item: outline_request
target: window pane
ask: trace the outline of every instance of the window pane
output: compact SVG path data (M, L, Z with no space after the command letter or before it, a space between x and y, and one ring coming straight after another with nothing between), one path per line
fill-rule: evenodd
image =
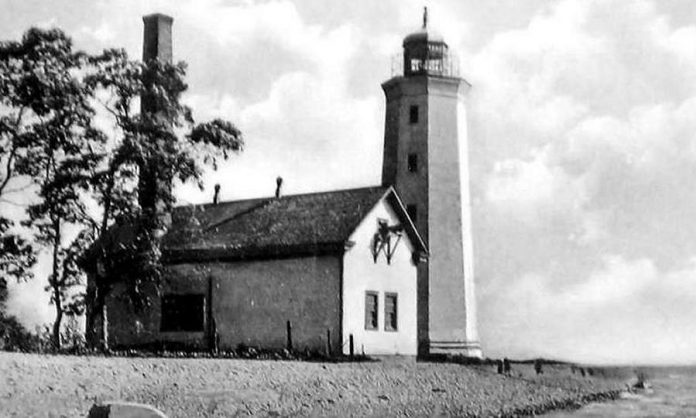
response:
M205 312L204 295L192 294L176 295L170 294L162 296L161 315L161 331L178 331L199 332L204 330L204 322Z
M366 292L365 305L365 328L369 330L374 330L378 329L378 294L375 292L370 292Z
M395 331L398 329L397 308L397 294L385 294L385 330L391 331Z

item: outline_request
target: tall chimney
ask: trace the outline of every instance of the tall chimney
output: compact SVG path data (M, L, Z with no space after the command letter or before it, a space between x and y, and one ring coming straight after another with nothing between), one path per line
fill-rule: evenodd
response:
M172 28L173 18L169 16L159 13L143 16L144 26L143 61L145 62L153 59L157 59L164 62L171 63L173 55L172 52Z
M143 36L143 63L157 61L170 64L172 60L172 28L173 18L164 14L157 13L143 16L144 27ZM161 211L161 201L157 201L158 189L162 187L171 188L171 184L158 184L157 173L163 167L157 167L153 161L147 160L140 163L139 187L139 204L144 211L153 213ZM156 116L159 110L156 97L145 92L141 97L141 115ZM148 90L154 81L155 74L147 67L142 79Z
M143 43L143 62L147 62L155 60L165 63L171 64L173 60L172 51L172 28L173 18L164 14L154 13L143 17L144 26ZM157 114L158 111L155 99L146 94L141 97L141 112L146 113ZM147 85L152 82L153 75L146 71L144 75L143 82Z

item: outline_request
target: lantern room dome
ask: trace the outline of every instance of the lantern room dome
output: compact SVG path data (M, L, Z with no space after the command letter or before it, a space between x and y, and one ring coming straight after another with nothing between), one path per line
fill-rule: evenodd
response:
M428 12L427 7L424 7L422 25L420 29L406 36L403 41L403 46L406 47L409 45L414 44L431 43L444 44L444 38L440 33L428 27Z
M403 46L405 47L410 44L419 43L444 43L444 37L438 32L426 27L421 29L406 36L403 41Z

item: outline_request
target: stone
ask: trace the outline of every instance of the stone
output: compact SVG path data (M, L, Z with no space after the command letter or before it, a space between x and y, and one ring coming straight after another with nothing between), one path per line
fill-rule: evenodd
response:
M165 414L153 407L148 405L128 402L117 402L107 402L93 405L88 414L87 418L168 418Z

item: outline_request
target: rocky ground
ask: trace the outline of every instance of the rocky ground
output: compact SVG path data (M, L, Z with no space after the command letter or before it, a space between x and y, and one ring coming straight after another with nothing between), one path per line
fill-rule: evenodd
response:
M592 399L593 394L619 389L623 384L620 379L573 375L569 366L545 366L543 375L537 378L530 365L513 364L513 377L497 376L493 367L421 362L402 359L388 359L377 362L349 363L327 363L226 359L191 359L129 358L86 356L54 356L0 352L0 417L83 417L95 401L122 400L145 403L155 406L171 417L286 416L512 416L522 413L541 412L552 406L565 407Z

